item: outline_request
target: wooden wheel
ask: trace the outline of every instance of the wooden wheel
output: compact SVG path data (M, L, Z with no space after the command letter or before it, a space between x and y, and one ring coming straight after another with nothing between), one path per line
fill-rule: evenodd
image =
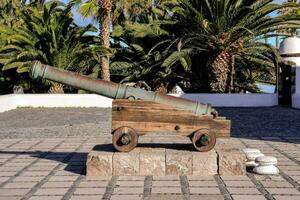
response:
M194 133L192 137L192 142L194 146L198 151L203 152L207 152L214 148L214 147L216 143L216 137L215 133L210 132L209 129L201 129L194 132Z
M137 146L138 140L138 136L134 129L124 126L118 128L113 132L112 141L113 145L115 149L121 152L128 152L132 150Z

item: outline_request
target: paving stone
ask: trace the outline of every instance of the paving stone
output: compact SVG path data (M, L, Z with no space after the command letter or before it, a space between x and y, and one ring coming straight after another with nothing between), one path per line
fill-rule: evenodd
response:
M108 176L86 176L85 179L87 181L104 181L109 180L112 178ZM117 180L120 180L120 176L119 179Z
M2 166L21 166L25 167L31 163L23 162L7 162L9 163L4 163L6 164Z
M245 154L239 150L235 149L223 149L217 151L219 160L219 174L224 175L243 175L246 173L246 169L245 165L246 159Z
M180 187L180 182L178 181L153 181L152 183L152 187L163 187L161 186L166 187Z
M192 157L193 161L193 175L198 176L205 176L218 174L218 173L217 154L216 154L215 150L212 150L208 152L192 152L193 158Z
M136 181L138 181L145 180L145 176L120 176L119 175L118 180Z
M267 191L272 194L285 195L300 195L300 192L298 191L294 188L266 188Z
M191 187L189 188L190 190L190 194L220 194L220 192L219 188L215 187Z
M2 187L5 188L17 188L15 189L20 188L20 189L23 188L31 188L35 186L38 182L26 182L22 183L14 182L10 182L12 183L8 183Z
M0 183L2 183L8 180L10 177L0 177Z
M218 185L216 181L205 181L200 180L196 181L189 181L189 186L192 187L217 187Z
M46 176L51 172L49 171L23 171L21 174L21 176Z
M62 200L63 198L63 196L33 196L28 199L30 200Z
M287 195L274 195L274 198L277 200L299 200L300 198L300 196L296 195L295 196Z
M4 196L1 197L0 195L0 200L20 200L24 197L20 196L8 197L9 196L2 197Z
M34 195L63 195L67 192L69 188L41 188L37 190Z
M43 176L31 177L23 176L19 176L15 178L14 177L13 182L37 182L41 181L44 177Z
M228 175L221 175L221 178L225 181L231 181L229 180L236 181L250 181L249 177L245 175L236 176Z
M79 177L77 176L53 176L49 179L50 183L52 181L64 181L62 182L69 181L74 181Z
M179 176L177 175L169 175L167 176L153 176L153 180L156 181L167 181L170 180L168 181L173 180L179 180ZM120 178L119 179L120 181Z
M15 171L16 172L24 168L23 166L16 166L14 167L0 167L0 171L3 172L14 172Z
M95 195L104 194L105 192L105 188L76 188L75 192L73 193L76 195Z
M67 181L69 182L47 182L45 183L40 187L45 188L68 188L72 186L73 182Z
M217 195L213 194L207 195L203 194L201 195L197 195L191 194L190 196L190 200L224 200L224 197L221 195Z
M230 194L260 194L260 192L255 188L245 188L231 187L227 187L227 191L228 190Z
M255 187L255 185L250 181L225 181L225 185L229 187Z
M166 157L165 152L166 154L165 149L160 149L146 148L142 148L140 152L140 175L146 175L163 176L165 175L165 171L166 171L165 167Z
M186 151L170 150L167 149L166 152L166 175L191 175L192 173L193 168L192 167L192 163L193 159L192 154Z
M190 181L215 181L215 180L214 176L187 176L187 179Z
M57 171L55 174L55 176L78 176L76 175L81 174L82 170L83 169L79 170L65 171L68 170L72 170L67 167L66 168L66 170L62 170Z
M100 200L102 197L102 195L73 195L70 200Z
M30 190L29 188L25 189L14 189L8 188L10 189L4 188L0 188L0 196L22 196L28 193Z
M232 195L233 200L266 200L266 198L262 195Z
M181 195L167 194L151 194L150 199L151 200L182 200L182 196Z
M125 176L134 175L138 175L139 173L139 153L135 152L131 152L127 153L117 152L119 153L115 153L113 157L113 174L118 176L119 175Z
M144 189L142 188L144 187L115 187L114 190L114 194L142 194Z
M117 185L123 187L143 187L144 185L144 181L124 181L118 180L116 184Z
M261 181L261 182L264 187L273 188L290 188L294 186L289 183L290 182L282 181Z
M11 171L9 172L0 172L0 177L10 177L15 175L19 172L15 171Z
M78 186L78 187L87 188L93 188L102 187L106 187L108 185L108 181L82 181Z
M141 200L143 199L142 195L112 195L110 199L111 200Z
M174 193L181 194L181 188L179 187L153 187L151 192L154 194L157 193L166 193L166 194L170 193Z

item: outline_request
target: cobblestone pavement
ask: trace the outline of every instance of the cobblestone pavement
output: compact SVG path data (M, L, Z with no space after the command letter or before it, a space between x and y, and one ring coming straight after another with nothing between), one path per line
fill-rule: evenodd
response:
M38 199L45 200L67 199L76 200L85 199L89 200L98 199L126 199L130 200L141 199L161 200L166 199L178 200L176 199L192 200L196 199L211 200L227 199L231 200L246 199L291 200L300 200L300 117L300 111L286 108L274 107L276 108L245 109L222 108L220 112L233 120L233 133L234 137L230 139L244 147L252 147L259 148L264 154L278 157L279 176L260 176L249 172L244 176L209 176L205 177L179 176L167 176L163 177L141 176L85 177L85 164L87 153L97 144L109 144L111 139L108 133L110 116L109 110L105 109L19 109L0 114L0 133L1 137L0 144L0 200L34 200ZM168 143L181 143L176 136L165 137L161 136L153 142ZM181 140L186 143L185 137Z

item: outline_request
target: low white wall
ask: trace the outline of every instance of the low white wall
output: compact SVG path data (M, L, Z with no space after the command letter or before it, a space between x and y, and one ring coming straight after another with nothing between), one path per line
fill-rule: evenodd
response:
M300 94L297 94L297 93L293 95L292 98L292 106L293 108L297 108L300 109Z
M208 103L212 105L212 106L223 107L265 107L274 106L278 105L278 95L276 94L255 94L252 93L248 94L183 94L181 97L195 101L198 101L204 103Z
M33 108L42 107L47 107L51 108L56 107L111 107L112 103L112 99L98 95L94 94L12 94L10 95L4 95L0 96L0 112L9 111L7 110L15 109L18 107L35 107Z
M111 107L112 103L112 99L104 97L99 95L91 94L12 94L10 95L4 95L0 96L0 112L9 111L7 110L15 109L18 107L85 107ZM200 102L212 104L212 106L223 107L263 107L274 106L278 105L278 98L277 94L185 94L180 97Z
M295 93L300 94L300 66L297 66L296 69L296 73L295 76L296 74L295 79Z
M17 104L15 100L15 95L11 94L12 95L0 95L0 112L3 112L17 108Z

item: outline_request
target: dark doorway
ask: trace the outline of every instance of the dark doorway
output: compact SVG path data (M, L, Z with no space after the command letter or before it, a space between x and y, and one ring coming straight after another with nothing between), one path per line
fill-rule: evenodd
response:
M295 65L291 62L284 62L279 65L278 89L279 105L290 106L291 106L292 102L292 97L295 73L295 71L293 65Z

